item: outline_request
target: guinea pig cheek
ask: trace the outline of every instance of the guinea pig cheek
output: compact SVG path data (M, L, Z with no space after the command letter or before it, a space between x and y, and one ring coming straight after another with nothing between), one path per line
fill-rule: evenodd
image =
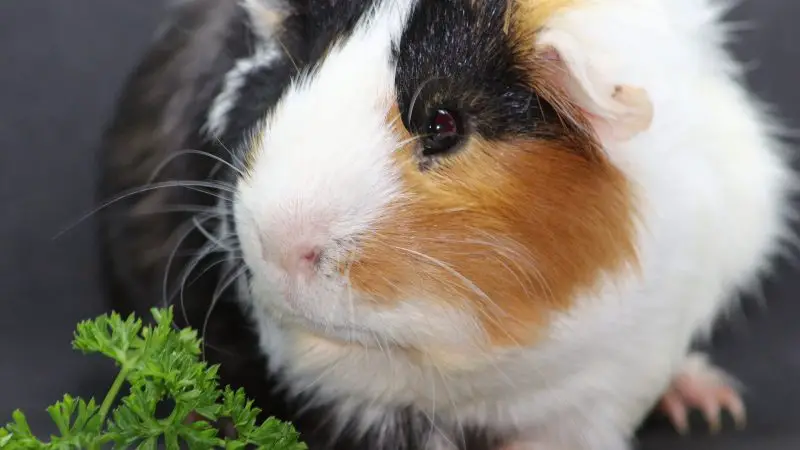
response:
M625 178L587 142L584 149L574 142L524 140L492 143L474 137L457 155L442 160L422 172L410 146L395 155L404 193L362 241L358 259L350 268L350 284L377 304L392 307L411 298L467 312L483 332L482 341L490 346L509 348L531 345L544 336L554 313L567 311L581 294L596 289L604 273L619 271L635 262L634 233L630 193Z

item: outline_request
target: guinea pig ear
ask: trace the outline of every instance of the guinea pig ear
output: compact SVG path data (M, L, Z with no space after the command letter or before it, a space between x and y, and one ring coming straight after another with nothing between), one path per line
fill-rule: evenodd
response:
M586 51L579 41L567 33L552 29L546 29L541 31L537 39L536 53L538 62L544 70L538 71L550 85L561 89L569 98L570 102L582 110L593 127L595 132L602 141L626 141L649 129L653 119L653 106L649 94L645 89L613 79L598 59L606 55L593 55Z

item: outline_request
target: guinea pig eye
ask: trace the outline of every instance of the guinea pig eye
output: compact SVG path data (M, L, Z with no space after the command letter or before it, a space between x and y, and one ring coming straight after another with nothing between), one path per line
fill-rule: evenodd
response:
M452 111L444 109L438 109L429 117L425 129L425 137L423 141L423 155L430 156L446 153L454 149L461 141L463 137L463 125L460 116L456 113Z

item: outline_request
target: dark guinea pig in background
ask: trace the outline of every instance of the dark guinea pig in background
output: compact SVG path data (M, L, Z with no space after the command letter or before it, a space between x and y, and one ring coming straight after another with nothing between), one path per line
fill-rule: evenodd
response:
M126 195L103 212L104 257L114 309L143 314L152 306L174 304L180 325L197 327L206 341L205 357L221 366L221 382L244 387L268 413L294 422L312 448L551 450L628 450L636 428L655 407L667 414L678 429L685 429L687 408L700 408L715 427L724 408L742 423L746 412L733 380L691 349L742 289L756 288L789 237L787 205L796 183L775 134L779 128L740 85L740 68L723 47L728 30L721 19L728 2L702 0L175 0L149 51L130 78L104 142L102 199Z

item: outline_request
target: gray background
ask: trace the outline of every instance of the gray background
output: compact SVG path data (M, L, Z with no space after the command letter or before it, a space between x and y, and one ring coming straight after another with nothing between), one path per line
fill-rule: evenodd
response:
M70 350L70 338L76 322L104 312L98 284L94 222L87 221L55 241L53 236L93 207L94 160L99 136L125 75L142 53L156 27L163 2L159 0L0 0L0 215L0 422L5 422L14 408L26 410L36 431L49 433L52 429L43 408L67 392L79 395L103 395L113 372L105 361L84 357ZM799 306L796 302L800 288L796 270L781 267L776 281L767 284L765 306L746 308L747 317L741 314L728 321L716 340L715 359L745 382L750 413L749 428L743 432L726 432L711 440L701 427L692 438L679 438L661 422L647 427L642 434L643 449L800 449L800 346ZM752 89L774 104L794 128L800 125L800 29L795 27L800 17L800 0L748 0L733 14L750 25L734 46L738 54L753 65L750 80Z

